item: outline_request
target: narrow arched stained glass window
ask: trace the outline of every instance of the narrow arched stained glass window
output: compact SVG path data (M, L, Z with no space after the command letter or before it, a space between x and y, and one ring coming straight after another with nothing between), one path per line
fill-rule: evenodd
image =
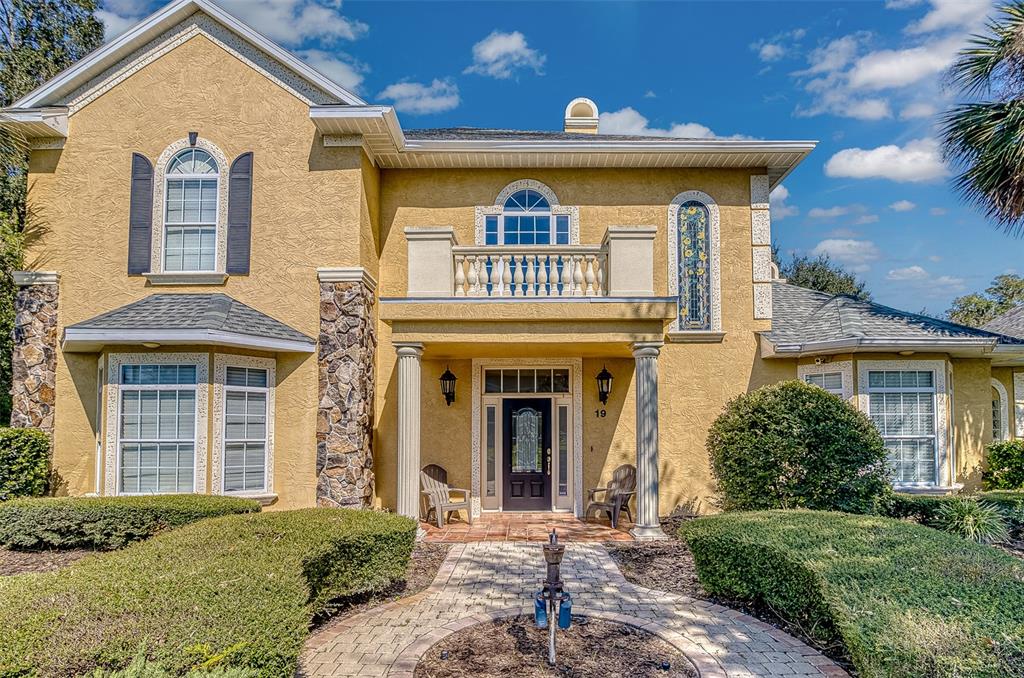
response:
M711 330L710 249L710 216L708 208L702 203L695 201L688 201L681 206L679 212L678 267L679 309L679 323L681 329Z

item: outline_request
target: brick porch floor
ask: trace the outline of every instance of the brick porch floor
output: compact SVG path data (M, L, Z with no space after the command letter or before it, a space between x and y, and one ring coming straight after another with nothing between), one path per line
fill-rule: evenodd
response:
M426 533L425 541L434 542L463 543L483 541L517 541L546 542L551 528L557 529L559 540L565 542L587 542L632 541L628 531L633 525L622 518L617 528L612 528L607 518L582 520L568 513L524 512L501 512L497 513L485 513L470 525L463 519L456 517L440 529L433 523L420 522L421 526Z

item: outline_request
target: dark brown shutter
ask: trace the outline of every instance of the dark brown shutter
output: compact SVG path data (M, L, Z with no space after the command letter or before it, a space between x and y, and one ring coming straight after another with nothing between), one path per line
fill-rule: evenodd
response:
M253 152L247 152L235 159L230 168L227 227L227 250L226 273L231 274L248 274L250 269Z
M153 166L146 157L138 153L133 153L132 159L128 259L128 275L139 275L150 271L153 206Z

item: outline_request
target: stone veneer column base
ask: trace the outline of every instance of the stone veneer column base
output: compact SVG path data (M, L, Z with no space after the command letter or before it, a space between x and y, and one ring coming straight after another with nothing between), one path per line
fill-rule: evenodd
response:
M12 405L11 426L35 428L52 435L54 428L57 337L57 318L59 292L56 273L14 272L15 281L19 286L15 301L16 318L13 333L12 378Z
M364 508L370 506L374 490L373 456L372 447L375 383L376 332L372 310L375 296L372 287L362 281L326 281L322 274L320 285L320 326L318 356L317 471L317 505L324 507Z

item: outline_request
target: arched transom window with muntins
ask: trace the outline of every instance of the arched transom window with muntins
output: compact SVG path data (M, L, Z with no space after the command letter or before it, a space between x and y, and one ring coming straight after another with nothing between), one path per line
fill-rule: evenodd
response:
M719 213L717 205L708 195L698 191L690 191L677 195L669 207L669 293L678 298L678 313L670 331L721 331L719 265Z
M476 244L494 246L507 245L550 246L579 244L578 208L562 206L552 190L541 182L533 180L520 180L505 187L499 194L493 205L476 207Z
M164 252L164 271L214 271L216 267L219 169L217 163L210 154L200 148L189 148L175 155L168 165L166 174Z

